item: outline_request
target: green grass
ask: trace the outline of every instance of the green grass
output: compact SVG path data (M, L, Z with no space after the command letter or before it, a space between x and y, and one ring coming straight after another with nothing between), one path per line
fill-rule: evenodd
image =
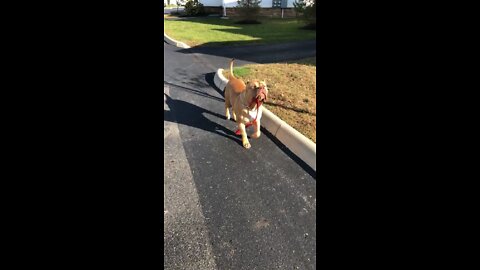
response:
M303 22L293 19L261 19L262 24L247 25L243 24L235 24L236 18L225 19L215 18L190 18L192 19L172 20L164 20L165 31L168 35L177 40L186 43L191 46L196 46L200 45L207 46L237 45L278 43L282 42L308 40L312 40L316 38L316 32L311 30L298 29L303 26Z
M248 76L251 72L250 68L248 67L234 67L233 71L235 76L239 77L243 77Z

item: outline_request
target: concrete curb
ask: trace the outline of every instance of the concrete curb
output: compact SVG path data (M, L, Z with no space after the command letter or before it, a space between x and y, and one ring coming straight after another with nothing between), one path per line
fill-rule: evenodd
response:
M314 170L316 171L316 144L296 130L263 106L262 111L263 112L261 124L267 130L295 154ZM228 81L222 74L223 69L218 69L214 78L214 84L223 91Z
M186 49L191 48L191 47L182 42L177 41L168 36L164 31L164 39L168 44L173 45L180 48L184 48Z

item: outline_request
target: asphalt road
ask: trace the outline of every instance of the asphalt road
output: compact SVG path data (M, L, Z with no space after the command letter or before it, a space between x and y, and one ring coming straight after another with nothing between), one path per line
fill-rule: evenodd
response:
M175 8L164 8L164 14L170 14L171 12L175 12L177 11L177 7L173 7ZM178 7L178 11L180 12L184 10L184 7Z
M293 42L260 46L258 45L230 46L226 48L212 46L208 46L181 50L182 53L195 53L207 56L213 61L215 61L220 67L224 66L229 66L225 64L225 58L229 59L233 58L244 61L236 63L236 64L240 65L248 63L272 63L284 61L300 59L310 57L314 57L316 54L316 40L310 41Z
M249 139L252 146L248 151L242 147L240 137L235 136L236 123L225 120L222 91L213 86L213 75L218 67L227 68L229 58L216 55L187 52L164 43L165 62L164 81L164 188L164 269L316 269L316 176L308 171L268 135L264 133L259 139ZM238 55L238 64L250 62L253 58L245 61Z

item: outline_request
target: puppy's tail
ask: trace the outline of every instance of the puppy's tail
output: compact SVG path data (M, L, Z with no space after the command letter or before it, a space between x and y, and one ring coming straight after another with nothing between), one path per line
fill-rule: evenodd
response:
M229 79L234 78L235 80L235 77L233 71L233 63L235 59L231 59L230 64L230 72Z

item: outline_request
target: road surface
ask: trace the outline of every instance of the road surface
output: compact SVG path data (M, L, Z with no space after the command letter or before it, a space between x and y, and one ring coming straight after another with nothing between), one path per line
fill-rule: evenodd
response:
M213 75L217 68L227 68L229 58L219 55L197 53L177 48L164 43L164 135L164 269L316 269L316 175L307 169L264 132L259 139L250 139L251 149L246 150L242 146L240 137L235 136L236 123L225 119L222 92L213 86ZM254 61L254 56L244 61L239 53L238 65Z
M177 7L173 7L167 8L165 6L164 10L164 14L170 14L172 12L177 12ZM178 11L181 12L184 10L184 7L178 7Z

